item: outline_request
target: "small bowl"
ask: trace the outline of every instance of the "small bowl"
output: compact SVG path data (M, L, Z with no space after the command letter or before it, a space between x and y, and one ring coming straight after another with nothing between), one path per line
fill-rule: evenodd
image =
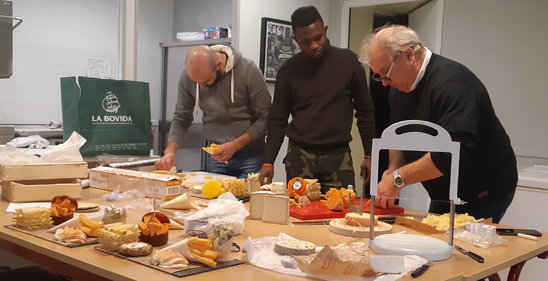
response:
M53 221L53 225L58 225L69 220L73 218L74 214L75 213L71 213L71 214L63 216L51 216L51 217Z
M158 235L150 236L142 235L142 233L139 237L139 241L147 243L153 246L153 247L158 246L166 245L168 241L168 233L170 232L166 232L166 233Z

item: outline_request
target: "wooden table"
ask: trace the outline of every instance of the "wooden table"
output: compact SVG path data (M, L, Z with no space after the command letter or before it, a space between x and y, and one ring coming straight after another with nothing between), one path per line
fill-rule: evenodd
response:
M82 281L93 280L182 280L179 278L130 261L97 251L93 246L87 246L76 248L69 248L35 237L3 227L11 223L11 215L2 213L0 217L0 247L51 269L57 273L69 276ZM435 263L425 274L414 280L477 280L491 275L501 270L531 259L548 251L548 233L544 233L538 241L531 241L516 237L506 237L508 243L487 249L480 249L456 240L456 245L460 245L467 249L471 249L485 258L485 263L481 264L456 251L450 259ZM319 225L286 225L268 224L255 220L246 220L244 234L235 237L235 242L242 246L248 237L257 238L268 236L276 236L282 232L299 239L307 240L320 245L334 245L354 239L329 232L327 226ZM187 277L183 280L310 280L302 277L287 275L259 268L249 264L244 264ZM82 200L104 204L101 198L106 192L94 189L84 189ZM400 225L394 225L394 233L405 230L411 233L415 232ZM3 213L9 203L3 199L0 203L0 208ZM444 234L431 235L446 242L448 236ZM245 260L245 253L235 253L233 257ZM171 230L170 235L183 235Z

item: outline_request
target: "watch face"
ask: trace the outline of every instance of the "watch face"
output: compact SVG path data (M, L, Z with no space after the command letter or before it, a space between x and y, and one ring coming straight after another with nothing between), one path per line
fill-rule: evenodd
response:
M404 185L404 181L402 177L401 176L399 177L395 177L394 180L394 184L399 187L403 185Z

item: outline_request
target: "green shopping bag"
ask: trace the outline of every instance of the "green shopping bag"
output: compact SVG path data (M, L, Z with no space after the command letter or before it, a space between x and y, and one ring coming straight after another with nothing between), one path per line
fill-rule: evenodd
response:
M150 107L149 84L145 82L79 77L61 77L61 88L63 127L63 133L65 141L74 130L88 140L80 149L83 156L94 156L102 154L129 155L150 155L151 126Z

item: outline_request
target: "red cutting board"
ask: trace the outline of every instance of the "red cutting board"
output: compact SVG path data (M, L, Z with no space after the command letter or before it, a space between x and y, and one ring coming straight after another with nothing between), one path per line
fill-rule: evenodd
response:
M336 218L343 218L348 211L347 209L340 211L332 211L327 208L324 202L318 201L311 201L311 204L307 206L297 207L290 207L290 216L303 220L321 219ZM374 210L377 215L399 214L404 212L404 208L378 209L378 208ZM364 205L364 212L369 213L370 209L369 205ZM359 206L359 200L354 202L355 206L357 203Z

